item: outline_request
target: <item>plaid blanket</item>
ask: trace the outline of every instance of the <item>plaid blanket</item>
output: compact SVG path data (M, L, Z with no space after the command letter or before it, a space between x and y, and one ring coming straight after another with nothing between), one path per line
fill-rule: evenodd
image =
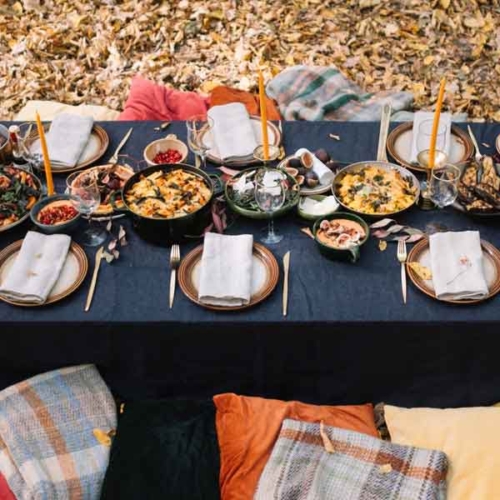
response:
M254 500L282 499L309 500L415 500L425 500L444 499L446 495L446 476L448 464L446 455L442 452L392 444L367 435L338 428L325 426L323 437L320 431L320 425L285 419L271 456L261 476Z
M93 433L94 428L106 431L116 428L116 407L111 394L94 365L82 365L57 370L40 375L14 385L0 392L0 470L18 500L98 499L109 456L110 448L98 442Z
M413 95L409 92L383 91L375 93L366 93L360 87L349 80L335 67L325 67L295 66L285 70L272 79L267 85L266 90L267 95L277 101L281 114L285 120L306 120L310 121L325 120L352 121L380 121L382 106L387 103L391 104L393 113L411 109L413 102Z

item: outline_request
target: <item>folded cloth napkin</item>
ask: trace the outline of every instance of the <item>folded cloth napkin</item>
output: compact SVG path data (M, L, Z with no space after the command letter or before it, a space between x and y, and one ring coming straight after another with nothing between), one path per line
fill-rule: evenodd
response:
M56 370L36 376L0 391L0 473L4 476L17 499L39 499L62 500L76 499L95 500L99 499L102 484L109 458L110 447L98 441L94 432L98 430L103 434L115 429L117 424L116 407L113 397L94 365L81 365Z
M462 232L450 232L436 233L430 236L430 250L432 278L437 298L447 300L478 299L488 295L488 288L483 269L483 256L481 248L479 231L464 231Z
M285 419L275 446L260 478L254 500L272 500L347 499L355 500L376 499L391 499L395 500L412 499L441 500L446 497L446 478L449 462L444 452L394 444L357 432L329 426L289 419Z
M431 135L432 124L434 117L434 112L429 112L419 111L415 113L413 123L411 157L410 159L411 163L417 163L417 157L419 152L429 148ZM436 148L444 151L449 157L451 144L451 124L452 118L450 113L441 113L440 117L439 126L440 129L446 127L444 134L444 147L437 143ZM426 125L421 125L423 122L427 122ZM420 130L422 126L424 127L424 130Z
M251 157L255 149L258 145L249 115L244 105L240 103L232 103L224 105L212 107L208 112L208 116L213 120L212 136L216 146L220 158L224 160L232 160L244 157Z
M204 239L204 245L201 263L199 287L199 299L201 303L222 306L238 306L248 304L251 299L253 239L253 235L240 235L236 236L207 233Z
M318 177L321 185L327 185L332 183L334 178L334 173L322 162L313 154L305 148L302 148L296 151L295 156L299 156L305 152L309 152L313 159L313 166L312 170Z
M45 302L60 275L68 253L71 241L70 237L62 234L44 235L30 230L23 241L21 249L7 275L0 285L0 295L6 298L22 302L41 304Z
M62 113L54 118L46 137L49 156L54 168L60 167L72 167L76 165L79 159L88 143L93 125L93 118L90 116L82 116L66 113Z

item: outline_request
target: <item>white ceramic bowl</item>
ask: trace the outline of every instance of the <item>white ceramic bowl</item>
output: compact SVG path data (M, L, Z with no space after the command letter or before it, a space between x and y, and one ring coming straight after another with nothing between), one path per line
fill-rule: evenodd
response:
M149 166L153 166L157 164L153 160L158 153L167 151L168 149L172 149L176 150L181 154L181 158L179 159L178 163L182 163L186 158L188 154L188 149L185 143L177 139L177 138L174 134L170 134L164 138L156 140L147 145L144 150L143 155L145 160Z

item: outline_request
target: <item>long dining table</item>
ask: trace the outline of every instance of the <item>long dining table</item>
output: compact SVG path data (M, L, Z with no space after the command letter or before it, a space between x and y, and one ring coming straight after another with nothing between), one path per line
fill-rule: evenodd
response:
M102 263L91 310L83 312L94 264L96 248L85 248L89 261L89 272L81 287L63 301L43 307L16 307L0 301L0 389L31 375L58 367L82 363L95 363L114 392L123 399L167 397L205 397L226 391L286 399L339 404L383 401L401 405L458 406L487 405L500 399L500 295L477 305L452 305L429 298L408 282L408 302L404 306L401 296L400 268L394 243L382 252L373 237L362 248L358 264L329 261L318 252L314 242L300 231L309 224L293 212L276 220L276 228L285 238L270 249L280 264L280 282L269 298L255 307L236 312L211 311L194 304L177 289L173 310L168 307L170 248L145 242L136 234L128 217L113 222L116 228L122 223L127 232L128 244L114 263ZM284 148L289 155L301 147L326 149L334 158L345 163L376 158L379 123L339 122L283 122ZM438 224L452 230L478 229L482 238L500 248L499 218L476 219L450 208L426 212L414 207L396 218L398 222L425 230L429 224ZM130 127L134 129L122 152L140 161L146 144L171 133L186 142L186 124L174 121L166 131L157 131L158 122L138 122L101 122L110 139L108 150L98 164L104 164ZM499 124L471 124L484 153L493 155L495 140L500 131ZM258 242L267 223L238 216L227 230L229 234L252 233ZM289 311L287 317L282 316L283 256L291 250ZM22 238L31 225L30 221L0 235L0 249ZM182 257L202 241L181 244ZM56 189L64 190L65 176L56 175ZM186 162L194 163L191 152Z

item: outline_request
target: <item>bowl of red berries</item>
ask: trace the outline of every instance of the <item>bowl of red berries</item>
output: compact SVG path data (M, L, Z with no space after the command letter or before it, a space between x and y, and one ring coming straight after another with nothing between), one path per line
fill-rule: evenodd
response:
M160 164L168 164L181 163L186 159L188 152L188 148L182 141L178 140L174 134L170 134L164 138L153 141L144 149L144 158L148 165L152 166Z
M80 220L81 215L75 207L77 200L73 196L65 194L57 194L43 198L35 204L31 210L30 214L32 222L43 232L47 234L64 233L70 233L76 228Z

